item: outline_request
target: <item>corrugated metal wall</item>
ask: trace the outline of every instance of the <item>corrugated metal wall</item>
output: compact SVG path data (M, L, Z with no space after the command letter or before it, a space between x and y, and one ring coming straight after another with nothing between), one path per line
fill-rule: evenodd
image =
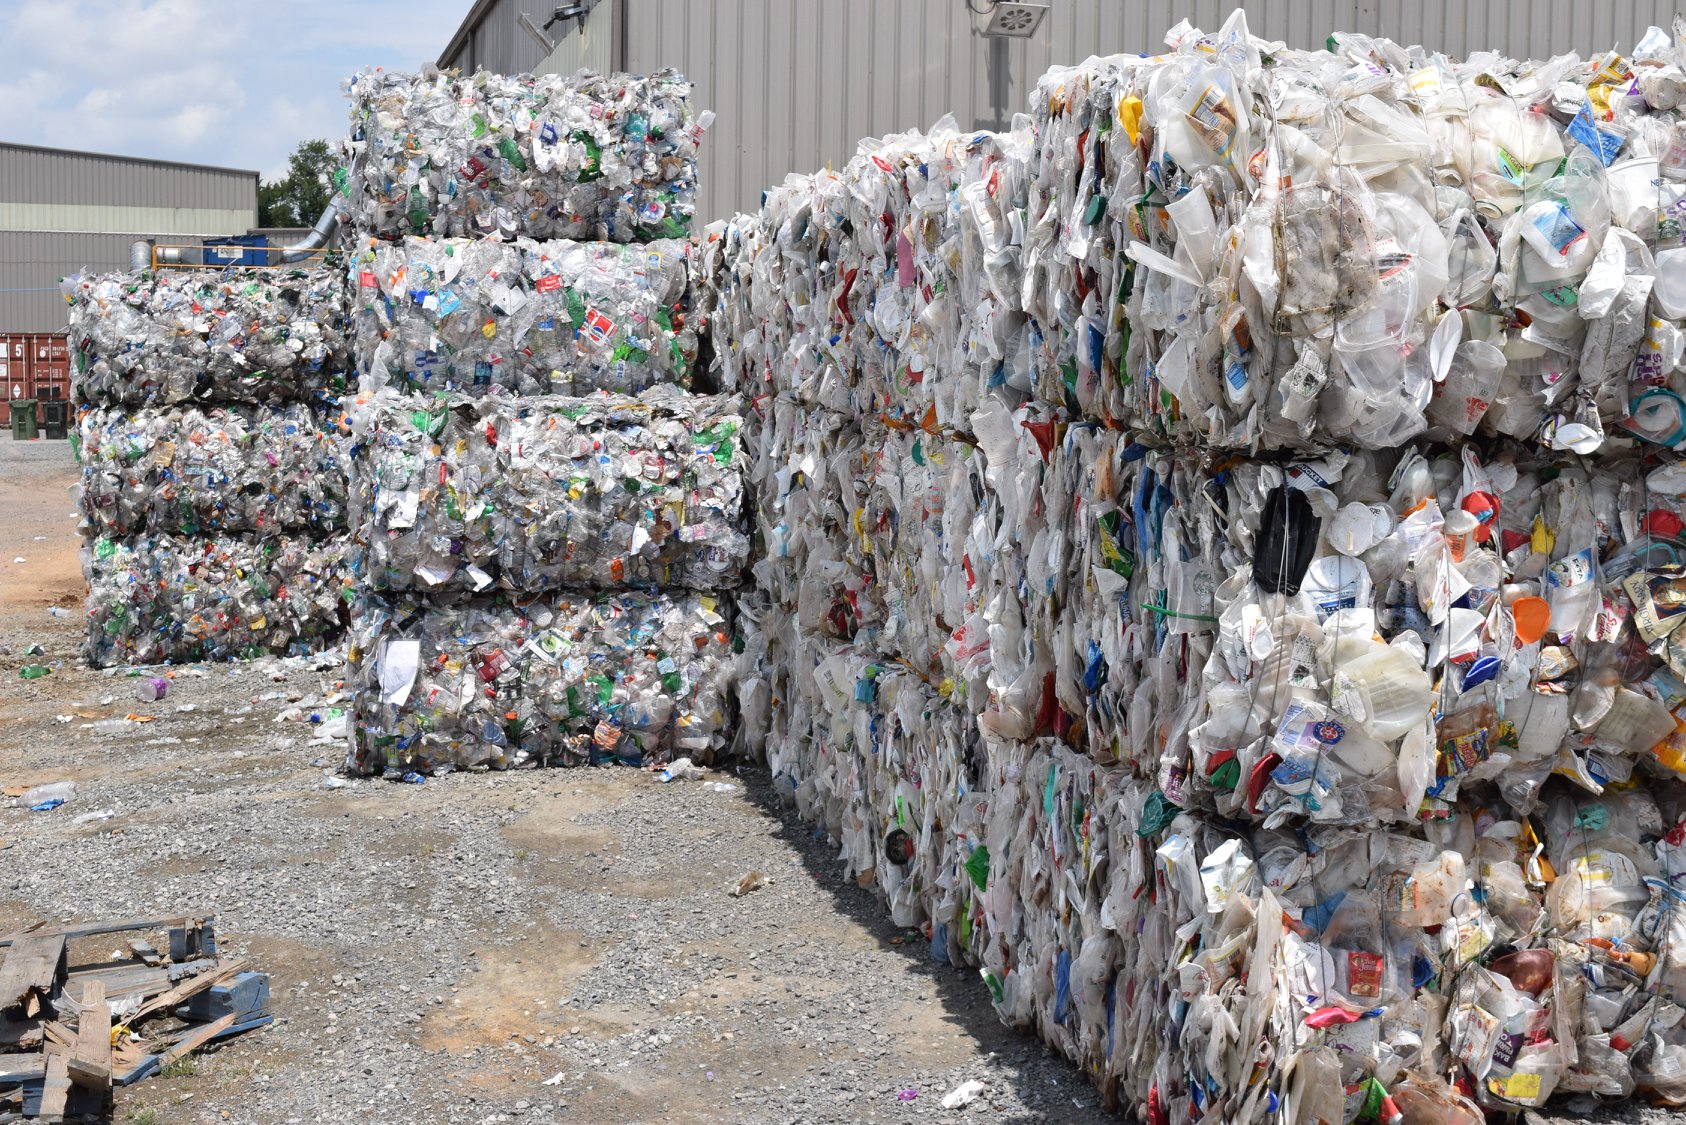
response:
M47 332L64 330L68 308L57 287L60 278L86 268L98 271L127 270L129 263L129 248L135 240L156 234L110 234L75 232L36 232L0 231L0 331Z
M952 111L962 127L988 127L1026 108L1036 80L1050 65L1075 63L1092 54L1158 51L1168 29L1182 17L1205 29L1216 29L1236 6L1227 0L1146 0L1057 0L1031 40L988 40L974 34L963 0L625 0L625 66L635 72L676 65L696 84L695 104L715 111L718 119L702 156L700 216L711 219L756 206L759 191L793 171L810 171L851 157L859 138L925 126ZM1676 6L1663 0L1461 0L1420 0L1260 0L1245 6L1253 33L1308 48L1320 47L1333 30L1354 30L1432 46L1455 56L1492 48L1539 57L1578 49L1584 54L1632 43L1650 23L1668 27ZM1006 80L991 77L1004 60Z
M477 25L444 64L512 72L540 67L565 73L582 64L646 72L669 65L683 70L696 85L695 104L719 115L702 157L700 216L711 219L755 206L761 189L793 171L808 171L847 160L859 138L926 126L948 111L965 127L991 127L1024 110L1037 77L1052 65L1078 62L1090 54L1159 51L1166 31L1182 17L1205 29L1216 29L1236 6L1231 0L1051 0L1051 12L1031 40L987 40L975 34L963 0L603 0L591 18L594 27L614 7L623 58L610 64L583 56L576 30L561 36L553 59L515 23L520 10L542 25L556 5L550 0L483 0ZM1650 23L1668 27L1677 5L1663 0L1258 0L1245 6L1253 33L1304 48L1321 47L1332 30L1352 30L1425 45L1459 56L1487 48L1537 58L1576 49L1584 54L1632 44Z
M467 27L459 29L460 43L455 36L438 60L440 67L457 67L467 71L482 69L498 73L522 73L543 69L561 72L560 68L541 68L548 52L518 24L518 15L524 13L541 28L560 4L554 0L483 0L468 11ZM560 48L564 37L562 25L558 23L548 33ZM570 19L568 37L575 35Z
M618 69L619 63L614 54L620 6L612 0L598 4L580 25L568 20L566 30L560 25L552 29L552 37L561 36L555 48L535 69L536 73L571 74L583 69L603 73Z
M153 208L183 208L250 213L256 210L258 176L255 172L151 161L0 143L0 201L31 204L117 205Z

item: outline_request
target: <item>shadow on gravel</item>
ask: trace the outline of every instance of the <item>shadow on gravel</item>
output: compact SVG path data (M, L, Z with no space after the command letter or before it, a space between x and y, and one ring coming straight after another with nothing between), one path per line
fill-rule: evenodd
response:
M1061 1070L1071 1089L1084 1089L1099 1102L1099 1094L1068 1059L1050 1049L1030 1032L1019 1032L1000 1021L974 969L937 963L930 958L928 942L919 939L892 946L890 939L911 933L891 923L886 905L874 890L863 888L844 875L834 847L827 841L823 827L801 821L795 807L781 799L766 768L759 764L740 764L735 767L749 798L780 825L779 835L799 851L805 868L816 876L816 884L830 893L839 910L875 936L886 948L896 949L916 972L932 981L941 998L943 1010L963 1031L991 1051L1016 1055L1035 1064ZM1058 1096L1036 1085L1035 1075L1022 1073L1022 1066L1003 1066L1001 1075L1016 1088L1022 1101L1038 1110L990 1118L1008 1125L1043 1125L1052 1120L1125 1120L1097 1108L1077 1112L1067 1099L1063 1108L1050 1104ZM939 1098L948 1091L933 1091Z

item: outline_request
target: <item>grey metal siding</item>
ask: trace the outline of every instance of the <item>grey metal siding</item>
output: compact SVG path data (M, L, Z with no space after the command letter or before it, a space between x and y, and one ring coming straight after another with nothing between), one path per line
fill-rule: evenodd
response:
M556 0L492 0L482 11L477 6L469 9L468 19L437 61L441 67L456 67L468 71L478 69L509 74L535 71L545 60L546 52L536 40L520 27L517 16L524 13L541 28L559 4ZM561 48L563 39L577 34L571 19L565 36L562 24L552 27L548 34ZM613 4L616 0L604 0L604 4Z
M241 235L257 224L257 176L255 172L0 144L0 332L52 332L65 328L66 307L56 288L61 277L86 268L101 271L128 269L130 244L141 238L196 246L204 235Z
M555 49L534 68L535 73L572 74L582 69L602 73L612 72L619 67L613 52L616 39L619 5L613 0L608 0L594 7L581 27L570 19L565 34L561 25L551 28L551 34L556 43Z
M87 268L97 271L127 270L131 243L145 235L0 231L0 330L11 332L58 332L66 328L67 306L56 286L60 278Z
M255 217L258 176L255 172L156 162L0 143L0 200L16 203L45 204L120 205L160 208L186 208L226 211L248 209Z
M574 27L551 29L558 48L552 58L515 22L520 11L542 25L556 5L554 0L491 0L471 7L460 42L440 63L510 73L540 68L568 72L580 65L645 72L671 65L684 71L696 86L695 105L719 115L702 155L700 217L711 219L755 205L759 191L793 171L807 171L848 160L860 138L927 126L949 111L963 128L997 126L1027 108L1036 79L1051 65L1076 63L1091 54L1162 51L1165 33L1183 17L1205 30L1216 30L1234 7L1233 0L1056 0L1034 39L989 41L974 34L963 0L603 0L591 16L594 25L613 7L623 59L607 61L599 43L584 51ZM1320 48L1332 31L1348 29L1463 56L1486 48L1536 58L1574 50L1586 55L1633 43L1649 24L1668 27L1677 8L1671 0L1258 0L1245 6L1253 33L1303 48ZM1005 57L1007 81L991 83L992 66Z
M624 0L624 68L638 73L674 65L695 83L694 104L719 115L701 156L699 218L712 219L755 206L760 190L792 171L809 171L848 160L860 138L927 126L951 111L962 128L994 126L1001 118L995 107L1004 91L1005 117L1027 110L1036 79L1052 65L1078 62L1091 54L1162 51L1165 32L1183 17L1205 30L1216 30L1234 7L1232 0L1052 0L1052 9L1033 40L1003 40L1008 72L1004 90L991 88L991 42L974 34L962 0ZM1301 48L1318 48L1335 29L1381 35L1462 56L1484 48L1540 57L1572 50L1587 54L1633 43L1649 24L1668 27L1677 5L1661 0L1626 0L1573 4L1565 0L1259 0L1246 6L1252 32Z

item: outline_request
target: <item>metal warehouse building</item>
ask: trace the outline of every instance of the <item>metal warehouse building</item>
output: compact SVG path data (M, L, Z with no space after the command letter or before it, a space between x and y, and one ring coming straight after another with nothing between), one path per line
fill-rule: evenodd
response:
M196 243L211 237L243 235L256 224L258 176L256 172L0 143L0 387L0 423L8 419L4 401L13 398L64 398L68 392L69 361L65 345L66 305L59 291L59 278L86 268L103 271L129 269L131 244L144 237L167 243Z
M809 171L847 160L859 138L926 126L950 111L964 128L1002 126L1026 105L1037 78L1052 65L1078 62L1092 54L1158 51L1166 31L1182 18L1214 31L1237 5L1231 0L1051 0L1033 5L1001 0L593 0L559 5L552 0L477 0L439 58L439 65L508 73L680 69L696 84L694 104L719 115L700 160L699 218L711 220L756 207L759 191L793 171ZM1323 46L1330 31L1356 31L1424 45L1459 57L1484 48L1532 58L1629 46L1652 24L1668 28L1678 6L1669 0L1611 0L1597 4L1562 0L1436 0L1263 0L1245 5L1253 33L1307 49ZM992 17L1010 9L1041 9L1039 25L1026 39L982 34Z

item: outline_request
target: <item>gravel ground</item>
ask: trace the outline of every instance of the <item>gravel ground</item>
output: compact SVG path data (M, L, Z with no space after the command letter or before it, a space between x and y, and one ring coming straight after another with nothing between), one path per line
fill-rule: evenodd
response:
M832 850L776 802L761 770L710 775L730 792L621 769L455 775L410 785L338 778L341 747L281 713L332 702L340 670L332 658L177 668L169 697L154 705L136 701L128 674L79 668L81 586L68 490L76 477L65 444L0 440L0 516L15 563L0 557L0 787L76 780L78 799L49 814L0 805L0 933L40 920L215 911L224 950L251 957L273 977L275 1024L199 1057L189 1072L119 1092L116 1122L276 1125L519 1122L1106 1122L1095 1092L1069 1063L999 1024L972 974L932 964L915 935L890 926L873 894L839 878ZM1686 1123L1686 1113L1566 1106L1528 1125ZM987 1093L965 1110L942 1111L942 1094L975 1077ZM91 723L135 712L156 718L112 735L93 731ZM739 899L728 893L752 870L771 882ZM24 682L15 669L45 659L54 674Z
M0 521L23 565L0 559L0 788L74 779L78 799L48 814L0 804L0 933L40 920L213 911L224 950L251 957L272 976L276 1024L199 1057L194 1072L119 1091L116 1121L252 1123L565 1121L600 1122L1109 1121L1091 1087L1068 1063L998 1023L974 975L932 964L913 935L890 926L871 893L839 878L831 849L776 803L762 771L712 774L729 792L620 769L453 775L416 785L338 779L340 744L313 740L314 726L276 716L332 698L339 671L332 659L179 668L165 701L140 704L128 674L79 668L80 586L68 490L75 476L65 444L0 442ZM966 1111L942 1111L942 1094L973 1077L986 1083L986 1095ZM136 712L156 717L119 733L95 732L90 724ZM753 869L772 881L740 899L728 893ZM18 666L43 660L56 670L39 681L20 680Z

